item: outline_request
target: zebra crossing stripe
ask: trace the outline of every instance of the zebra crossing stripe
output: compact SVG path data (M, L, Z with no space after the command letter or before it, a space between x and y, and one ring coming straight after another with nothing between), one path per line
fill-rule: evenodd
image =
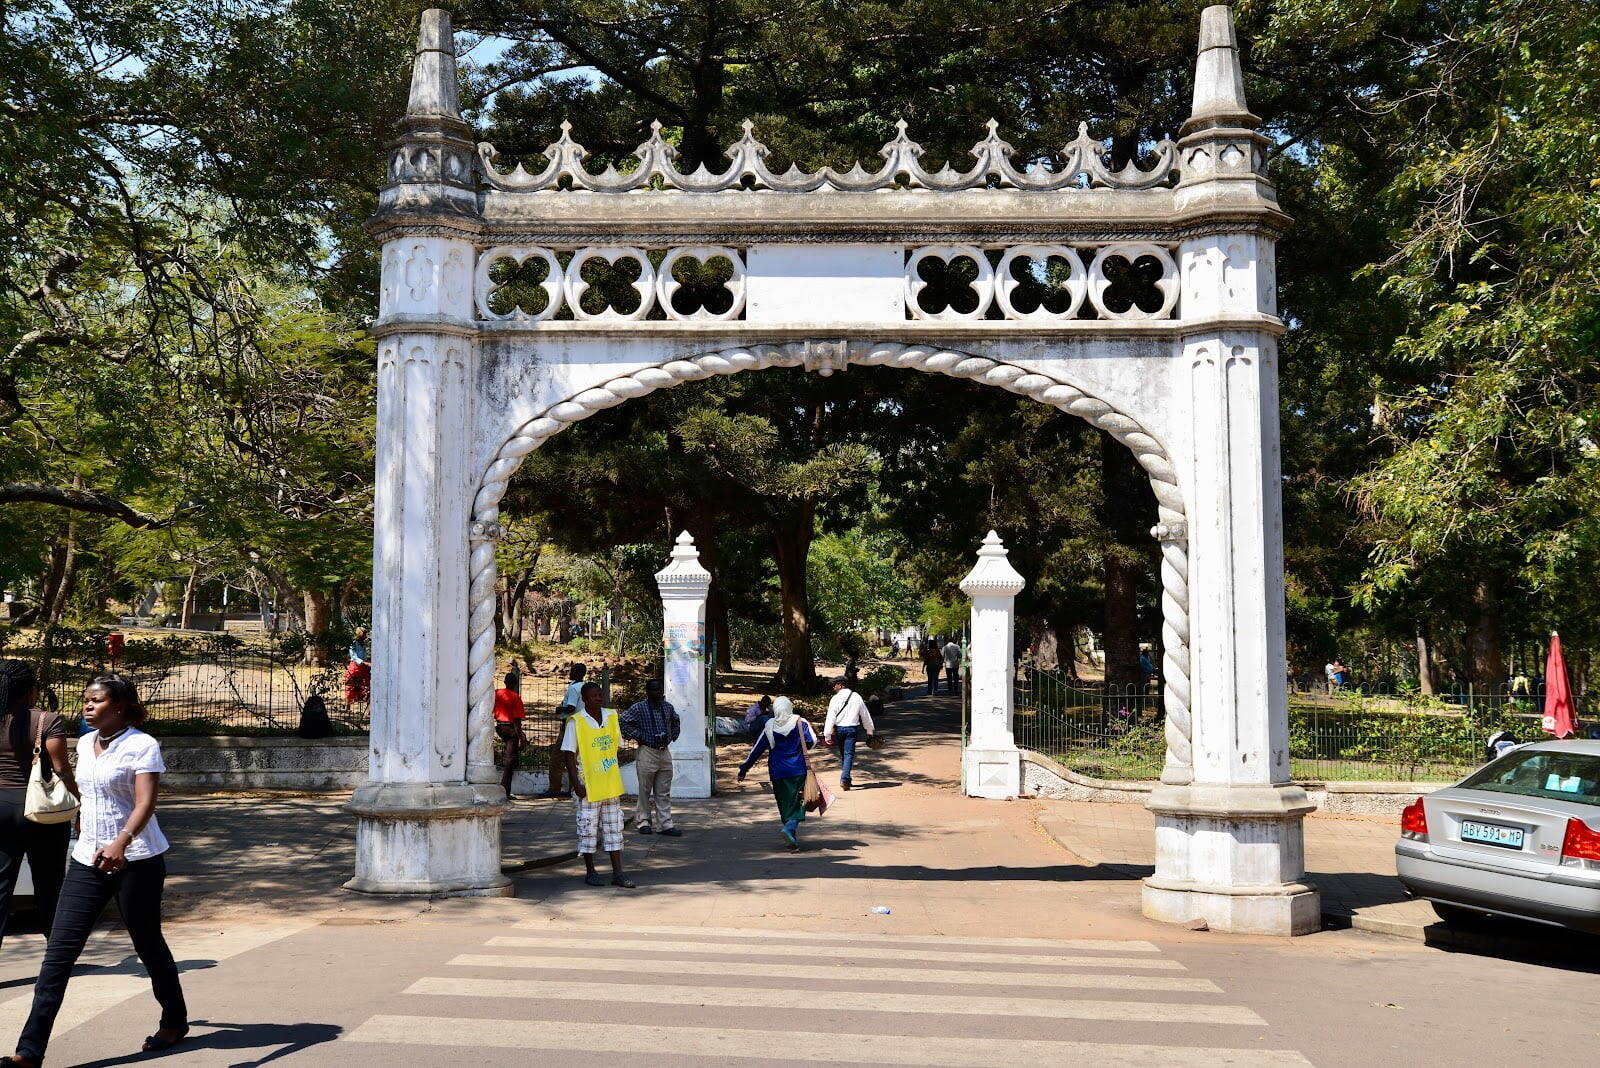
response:
M870 998L827 1006L829 1011L910 1014L1004 1016L1043 1019L1111 1021L1118 1022L1265 1026L1265 1022L1255 1011L1243 1006L1156 1002L891 993L875 991ZM720 1007L748 993L748 987L698 983L691 985L569 982L553 983L534 980L424 977L412 984L404 993L419 995L605 1002L616 1004L648 1004L659 1001L671 990L668 1000L676 1009L694 1005Z
M779 967L766 963L685 960L681 959L642 960L638 958L564 957L517 954L462 954L447 962L449 966L553 971L649 973L722 976L775 977L846 983L935 983L945 985L969 985L1074 989L1109 989L1174 992L1217 993L1221 991L1211 980L1181 976L1112 974L1097 972L1042 973L1019 970L1013 972L899 968L852 965L822 966L784 962Z
M1180 1064L1187 1068L1311 1068L1310 1062L1296 1051L1045 1040L1019 1037L987 1038L811 1032L669 1026L539 1020L377 1015L355 1028L344 1041L419 1046L514 1049L569 1053L581 1050L625 1054L764 1059L820 1063L853 1062L950 1068L1036 1062L1048 1064L1088 1063L1100 1068L1146 1068L1153 1064Z
M1152 953L1160 951L1152 942L1142 940L1092 939L1079 938L1057 939L966 936L943 934L891 934L844 932L811 932L784 930L667 926L575 926L550 923L544 920L524 919L515 925L518 929L543 931L564 936L627 935L658 934L717 939L799 941L814 943L837 942L852 944L901 944L940 943L982 947L1011 948L1034 948L1060 950L1117 951Z
M878 961L919 961L997 965L1005 964L1041 967L1086 967L1185 970L1181 963L1159 958L1135 958L1103 956L1053 955L944 951L882 947L833 947L814 945L765 944L753 940L741 943L550 937L498 936L489 940L488 945L505 948L583 950L606 950L666 954L713 954L764 957L803 957L813 959L864 959Z

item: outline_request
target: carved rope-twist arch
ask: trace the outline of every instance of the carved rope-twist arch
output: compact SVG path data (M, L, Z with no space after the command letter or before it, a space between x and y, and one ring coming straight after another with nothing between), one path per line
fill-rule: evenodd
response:
M812 367L826 373L847 363L898 367L977 381L1029 397L1080 418L1111 435L1131 450L1149 477L1158 506L1163 610L1165 739L1167 747L1164 781L1188 782L1192 765L1190 690L1188 570L1184 504L1173 465L1162 444L1133 419L1107 403L1053 377L1001 361L943 349L892 344L863 346L836 344L792 343L725 350L669 362L612 379L551 406L519 427L500 447L485 472L473 504L474 535L470 559L468 766L472 781L494 782L499 776L492 762L496 580L495 543L491 534L499 519L499 501L522 459L559 431L595 413L665 387L741 371L779 367Z

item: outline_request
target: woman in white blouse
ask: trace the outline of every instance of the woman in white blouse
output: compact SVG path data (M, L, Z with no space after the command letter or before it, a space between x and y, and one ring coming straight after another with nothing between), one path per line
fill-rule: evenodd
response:
M165 770L158 742L136 728L147 716L133 683L120 675L95 678L84 691L84 719L93 730L78 741L77 775L82 794L80 835L73 851L35 989L31 1012L19 1039L16 1054L3 1062L37 1068L41 1063L71 972L106 904L114 897L136 952L149 973L161 1013L159 1030L144 1041L144 1052L168 1050L188 1033L188 1018L175 961L161 931L160 914L168 844L154 816L160 774Z

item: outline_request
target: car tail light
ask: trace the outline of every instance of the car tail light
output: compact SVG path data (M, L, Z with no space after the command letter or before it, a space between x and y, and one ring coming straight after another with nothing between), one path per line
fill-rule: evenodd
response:
M1419 796L1415 801L1405 806L1401 818L1401 829L1403 838L1426 841L1428 837L1428 828L1423 799Z
M1569 818L1562 846L1561 864L1565 866L1579 867L1592 870L1600 870L1600 832L1592 830L1582 821L1576 818Z

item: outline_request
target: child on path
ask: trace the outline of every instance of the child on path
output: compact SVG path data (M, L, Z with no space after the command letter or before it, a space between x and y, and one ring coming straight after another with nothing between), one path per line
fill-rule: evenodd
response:
M601 887L605 882L596 870L595 855L598 846L609 854L612 870L611 885L631 889L637 885L624 876L622 862L624 816L621 801L624 792L620 766L621 736L617 712L602 707L602 689L597 683L587 682L581 688L582 709L567 720L561 746L574 796L578 851L586 864L586 884Z

